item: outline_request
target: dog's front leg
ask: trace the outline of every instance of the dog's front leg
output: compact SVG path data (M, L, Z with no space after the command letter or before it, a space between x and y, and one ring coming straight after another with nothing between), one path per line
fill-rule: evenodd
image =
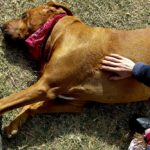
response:
M64 113L69 112L74 113L78 113L82 111L86 102L82 101L78 101L70 100L69 101L60 99L61 100L58 100L54 99L56 100L47 101L43 100L45 101L38 102L30 105L28 105L24 107L23 108L19 114L9 125L4 128L4 131L8 138L11 138L12 136L17 134L19 129L26 121L30 116L33 116L37 114L46 113Z

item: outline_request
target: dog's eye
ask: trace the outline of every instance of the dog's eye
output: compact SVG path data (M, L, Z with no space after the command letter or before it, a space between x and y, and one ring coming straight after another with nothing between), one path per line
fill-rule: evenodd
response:
M26 17L28 15L25 13L23 13L21 17L22 17L22 19Z

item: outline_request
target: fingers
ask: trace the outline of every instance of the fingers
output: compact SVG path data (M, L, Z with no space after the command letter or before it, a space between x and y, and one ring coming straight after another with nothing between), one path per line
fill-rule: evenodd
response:
M116 68L111 68L114 67L120 67L121 65L121 60L119 58L121 57L116 54L110 54L109 56L105 56L103 60L102 61L102 69L110 69L106 71L114 71L112 70L116 71Z
M103 60L102 61L102 65L111 66L116 67L120 66L120 62L114 62L109 60L109 61L105 59Z
M120 71L120 68L115 67L111 66L103 65L102 64L101 69L107 71L115 72L115 73Z
M126 58L118 54L111 53L109 56L119 59L123 59Z
M116 76L114 76L110 77L110 80L119 80L127 78L131 76L132 74L132 72L133 66L136 64L129 59L124 57L117 54L111 54L109 55L104 57L104 58L101 63L101 68L102 70L112 72L116 74Z
M120 63L120 59L117 58L110 55L109 56L105 56L104 59L105 60L117 63Z
M104 57L104 59L116 62L119 62L129 59L118 54L117 54L112 53Z
M117 67L122 67L127 64L129 64L131 60L128 59L124 57L117 54L112 54L114 53L110 54L104 57L104 59L102 61L102 65L105 65Z

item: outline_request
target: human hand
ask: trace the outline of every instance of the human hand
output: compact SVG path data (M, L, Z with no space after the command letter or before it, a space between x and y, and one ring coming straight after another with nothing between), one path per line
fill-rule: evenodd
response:
M117 54L111 54L109 55L104 57L103 61L102 59L102 64L101 69L105 71L109 71L115 73L116 75L111 76L110 79L113 80L118 80L127 78L132 76L132 71L135 64L133 61L125 57L121 56Z

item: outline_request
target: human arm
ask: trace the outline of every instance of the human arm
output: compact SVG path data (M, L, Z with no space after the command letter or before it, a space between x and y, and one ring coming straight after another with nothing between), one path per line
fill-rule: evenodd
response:
M132 71L132 73L134 77L134 78L148 86L150 86L150 65L145 64L141 62L137 62L139 63L136 63Z
M135 63L131 60L125 57L121 56L117 54L111 54L107 56L102 60L102 64L101 69L107 71L109 71L115 73L115 75L111 76L110 79L113 80L118 80L128 78L132 76L139 81L143 83L148 86L150 86L150 65L145 64L140 62L136 63Z

